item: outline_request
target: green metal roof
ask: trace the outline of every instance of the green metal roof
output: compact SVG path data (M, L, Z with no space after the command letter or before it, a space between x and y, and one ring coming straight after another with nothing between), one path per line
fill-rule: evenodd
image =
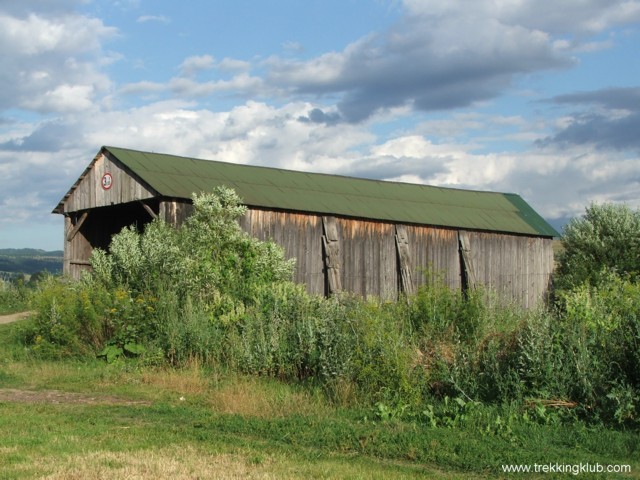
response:
M304 172L203 160L111 147L102 147L161 195L167 197L190 198L194 192L208 191L217 186L225 185L234 189L242 198L246 205L408 223L514 233L553 237L560 235L518 195L447 188Z

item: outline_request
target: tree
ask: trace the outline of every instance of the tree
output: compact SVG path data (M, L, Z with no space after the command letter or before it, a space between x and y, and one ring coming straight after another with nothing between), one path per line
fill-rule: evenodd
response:
M564 250L559 257L559 265L556 271L556 288L567 289L585 283L596 286L605 274L613 272L630 276L633 281L640 276L640 211L632 209L626 205L605 203L603 204L591 204L583 217L572 219L564 229L564 233L561 239Z

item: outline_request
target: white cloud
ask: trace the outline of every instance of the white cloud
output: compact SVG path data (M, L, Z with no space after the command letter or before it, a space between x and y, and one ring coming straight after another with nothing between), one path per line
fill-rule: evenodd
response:
M209 55L204 55L200 56L192 56L185 59L180 66L180 69L183 74L190 76L199 73L199 72L212 69L215 65L215 61L213 57Z
M94 51L100 47L101 40L116 34L116 29L106 26L100 20L83 16L70 14L57 17L43 17L32 13L27 18L14 17L0 13L0 52L11 57L32 56L48 53L63 54L76 54L85 52Z
M208 53L188 56L164 79L137 71L135 80L117 85L107 74L107 66L123 58L118 52L105 52L105 43L118 36L118 31L92 16L73 11L80 1L13 0L0 4L0 53L4 57L0 78L0 206L15 209L14 220L26 221L44 218L93 157L99 147L106 144L181 155L303 170L519 193L550 218L580 214L591 200L612 200L640 204L637 143L638 108L628 106L637 96L636 89L615 89L556 97L552 117L472 112L459 109L502 97L519 76L574 66L571 55L612 47L615 36L591 38L590 34L638 20L638 1L567 0L561 6L525 0L404 0L405 15L394 27L361 38L342 48L304 61L292 57L302 48L297 44L283 45L286 56L248 62L228 57L218 60ZM565 113L563 106L588 108L582 115ZM138 21L163 21L163 17L141 16ZM31 111L18 119L13 112L21 109ZM32 192L25 202L18 201L24 191ZM526 100L540 98L535 91ZM533 141L547 138L536 147ZM518 144L505 146L507 140Z
M93 105L94 88L90 85L60 85L51 90L43 93L36 98L24 100L23 106L29 109L44 112L75 112L92 109Z
M516 75L566 67L573 65L573 60L555 50L549 34L517 25L504 25L490 17L478 18L451 15L437 18L412 17L385 33L366 36L349 45L342 52L330 52L304 62L272 57L266 64L268 71L267 82L302 95L338 95L341 99L338 104L342 116L349 122L357 122L365 120L378 111L410 105L416 110L430 111L443 110L469 106L484 100L495 98L508 88Z
M139 82L133 83L123 85L120 89L120 93L129 95L157 93L165 91L169 88L167 85L162 83L147 81L143 81Z
M90 107L97 92L105 92L111 87L111 80L99 70L104 63L102 43L118 34L116 29L104 25L99 19L71 13L43 16L33 13L23 17L7 15L0 6L0 53L3 57L2 73L0 73L0 111L6 108L20 108L44 113L74 111ZM113 61L118 55L106 55Z
M404 5L411 15L427 18L440 19L455 16L464 16L477 19L481 23L483 19L493 18L505 25L518 25L528 29L535 29L555 34L559 33L586 34L598 33L614 26L640 21L640 2L636 0L564 0L560 3L542 2L535 0L403 0Z
M251 64L248 62L236 59L226 57L218 63L217 68L222 71L229 72L248 72L251 68Z
M170 18L166 16L162 15L143 15L141 16L136 19L137 23L143 23L154 22L167 24L170 23Z

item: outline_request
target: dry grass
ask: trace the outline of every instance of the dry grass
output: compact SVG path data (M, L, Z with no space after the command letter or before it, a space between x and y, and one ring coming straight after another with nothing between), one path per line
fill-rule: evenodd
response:
M416 468L400 473L393 462L381 462L374 460L365 463L336 459L328 459L305 462L281 455L273 456L251 453L212 453L190 446L182 446L132 452L110 452L104 451L84 453L63 458L57 457L43 457L21 469L30 479L35 472L41 472L37 478L44 480L109 480L116 479L139 480L170 480L218 479L222 480L251 479L267 480L271 479L288 480L312 478L344 478L380 480L392 477L401 480L427 477L448 479L469 478L484 478L474 476L449 474L436 469Z
M216 382L205 374L197 361L187 367L182 369L162 369L146 370L141 373L140 380L142 384L164 392L170 392L177 396L186 397L204 396Z
M281 418L291 415L323 415L329 413L329 408L322 400L312 397L309 393L296 391L275 382L270 382L248 377L238 377L214 390L209 394L208 403L216 412L227 414L236 414L246 416L264 418Z
M276 476L268 472L272 461L262 459L259 464L248 460L239 455L227 454L212 454L187 446L132 452L92 452L68 457L64 460L48 458L42 459L42 465L30 465L38 470L49 471L48 465L55 465L53 472L41 478L48 480L110 480L116 478L132 480L157 480L161 479L182 480L205 479L264 479L287 478L280 475Z

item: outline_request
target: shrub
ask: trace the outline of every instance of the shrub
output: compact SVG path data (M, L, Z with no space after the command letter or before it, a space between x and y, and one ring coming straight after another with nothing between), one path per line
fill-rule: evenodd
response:
M58 278L50 277L41 282L34 296L34 305L36 312L31 330L24 333L26 340L35 354L47 358L76 357L95 354L109 335L105 321L107 313L113 304L113 299L109 291L88 279L78 282L69 282Z
M28 306L28 302L31 294L31 290L27 288L22 280L11 282L0 279L0 314L6 314L20 311L26 309Z
M588 207L583 217L572 219L564 229L564 233L561 240L564 250L560 255L555 278L556 286L561 289L570 289L585 282L592 285L596 285L607 271L613 271L619 274L627 274L636 279L640 271L640 257L637 253L640 249L640 211L635 211L624 205L606 203L601 205L593 204Z

